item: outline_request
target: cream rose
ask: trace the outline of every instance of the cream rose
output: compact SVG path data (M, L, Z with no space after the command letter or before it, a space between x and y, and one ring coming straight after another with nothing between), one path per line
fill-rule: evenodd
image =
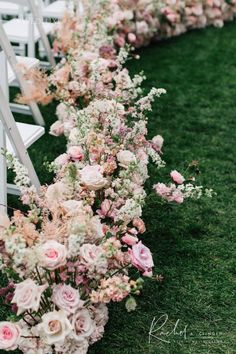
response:
M122 150L118 152L117 157L118 160L121 167L127 168L131 163L136 162L136 159L135 154L128 150Z
M39 264L43 267L50 270L54 270L66 264L66 261L67 251L65 246L53 240L51 240L44 243L41 247L40 245L39 254Z
M39 286L31 279L27 279L22 282L17 284L15 288L14 295L11 303L15 303L17 305L18 309L17 315L19 315L25 311L28 310L38 311L40 304L41 296L48 286L47 284L46 284Z
M4 321L5 322L0 322L0 348L1 350L10 351L15 350L17 347L20 339L21 331L19 326L15 323Z
M94 325L93 321L90 316L89 311L86 309L80 309L72 318L72 325L74 330L73 334L75 339L79 341L83 340L83 339L88 337L93 333L94 329Z
M54 288L52 297L53 301L59 309L63 310L67 313L70 314L74 314L79 307L82 303L81 299L80 301L80 296L79 291L73 288L69 285L63 284L59 284Z
M72 330L72 326L67 317L65 312L61 310L59 311L55 311L47 313L42 316L42 321L38 326L38 330L40 335L44 340L46 344L51 345L52 345L59 342L63 343L64 342L67 335L69 335Z
M91 166L89 165L85 167L80 171L81 181L82 183L92 190L98 190L102 188L107 184L107 180L103 177L102 170L101 166L97 165Z

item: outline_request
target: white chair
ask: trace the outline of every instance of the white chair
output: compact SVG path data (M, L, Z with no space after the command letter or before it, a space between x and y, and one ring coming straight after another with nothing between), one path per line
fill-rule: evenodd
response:
M3 16L9 16L23 18L25 13L28 9L19 5L11 3L8 1L3 1L1 2L0 3L0 18Z
M19 44L19 47L23 45L28 47L28 57L35 57L35 46L41 39L45 51L49 61L52 66L55 66L55 60L53 54L47 35L53 31L54 25L53 23L48 23L43 21L41 10L41 6L38 0L7 0L11 3L16 4L20 6L28 6L30 13L27 19L14 18L8 21L3 24L4 29L10 41L10 42ZM2 0L0 0L1 4Z
M32 163L28 154L27 148L40 138L44 133L44 127L20 123L16 123L10 109L7 97L7 92L4 91L4 79L7 83L6 75L2 75L0 85L0 148L6 149L10 152L17 156L23 165L27 168L29 177L31 182L36 188L40 188L40 183ZM7 184L6 177L6 164L4 156L0 155L0 204L6 205L7 193L19 195L21 193L16 186ZM4 54L0 49L0 63L3 73L6 73L7 65Z
M44 19L50 19L54 20L54 19L58 20L62 19L62 18L66 12L73 13L74 7L74 1L70 0L57 0L49 4L47 3L43 3L43 1L41 0L42 11L42 15Z
M7 60L7 83L5 83L5 92L9 91L9 87L17 82L19 85L23 94L27 96L30 90L28 85L22 73L22 68L19 66L22 65L27 70L39 66L39 60L35 58L32 58L16 56L12 47L4 30L4 26L0 23L0 44L6 56ZM38 106L35 101L31 101L28 105L22 105L15 103L11 103L11 108L13 112L21 113L23 114L32 115L36 123L40 125L44 125L44 120L42 116Z

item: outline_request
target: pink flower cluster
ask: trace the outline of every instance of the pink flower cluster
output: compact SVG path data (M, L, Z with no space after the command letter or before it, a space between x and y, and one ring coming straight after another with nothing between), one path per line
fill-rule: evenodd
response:
M133 10L123 9L130 3L125 1L121 3L116 1L112 17L110 9L114 2L93 3L92 12L87 1L84 17L64 18L64 37L59 24L58 34L62 35L56 46L64 51L69 48L69 52L45 80L46 84L44 102L53 97L60 101L57 110L58 121L51 126L51 133L56 136L64 133L67 139L67 150L52 163L55 173L54 182L48 186L42 186L39 192L32 187L23 188L22 202L30 207L26 214L16 210L10 221L5 214L0 214L0 259L1 269L8 277L11 285L3 289L0 293L12 306L12 322L0 322L0 349L7 350L18 348L24 353L34 353L51 354L55 353L86 354L89 346L101 338L108 318L107 304L112 301L117 302L127 298L126 307L129 311L136 308L134 296L140 294L143 284L142 276L152 277L154 265L151 252L140 239L145 231L145 225L142 219L142 210L146 196L144 185L148 177L148 164L151 159L158 169L165 166L162 156L163 139L159 134L151 140L147 140L147 112L151 110L154 99L165 93L164 89L153 89L144 97L141 85L144 78L141 74L131 77L124 65L130 54L123 46L117 51L117 42L121 41L123 24L133 19ZM176 170L171 172L173 183L169 186L159 183L155 187L158 194L169 201L180 203L187 197L200 196L201 187L190 186ZM142 42L142 34L150 31L145 26L146 21L153 22L148 14L152 9L151 2L145 13L140 10L136 18L145 17L139 24L137 38L127 30L129 40L133 42L138 38ZM115 28L116 44L110 33ZM133 1L132 6L139 2Z

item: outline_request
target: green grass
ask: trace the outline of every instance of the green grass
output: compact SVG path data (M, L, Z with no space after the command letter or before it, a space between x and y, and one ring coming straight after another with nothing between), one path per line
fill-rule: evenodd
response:
M149 126L150 137L160 133L165 138L164 158L167 163L167 168L159 172L150 166L150 178L147 184L148 197L144 212L144 216L148 230L142 239L153 251L156 273L164 275L164 281L160 283L147 280L142 296L138 300L138 311L128 314L124 309L123 303L110 306L110 320L106 328L104 338L90 349L90 354L179 354L236 353L235 258L236 252L233 234L235 223L235 194L236 170L234 160L235 156L236 77L236 23L230 23L220 30L209 28L205 30L195 31L179 37L150 46L140 51L141 60L129 64L132 74L144 70L147 77L145 87L148 89L154 86L167 88L168 94L157 101L151 114ZM213 188L218 194L211 200L190 201L183 205L171 208L161 207L151 188L152 184L165 179L171 169L178 169L181 173L193 159L199 160L201 172L198 183ZM49 161L65 149L65 140L46 136L31 149L32 158L43 181L49 183L52 177L43 172L42 164L46 155ZM187 340L173 335L169 337L170 343L163 343L153 338L149 345L148 338L149 329L154 316L158 317L168 313L169 320L164 330L172 330L176 321L180 318L179 329L187 325ZM51 123L54 119L54 105L43 109L46 119ZM10 205L15 206L16 202L10 199ZM1 318L5 314L2 307Z

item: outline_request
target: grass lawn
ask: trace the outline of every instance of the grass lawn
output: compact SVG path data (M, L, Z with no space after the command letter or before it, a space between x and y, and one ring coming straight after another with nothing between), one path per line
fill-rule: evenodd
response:
M145 85L147 89L154 86L167 88L168 93L157 101L151 114L149 127L150 137L160 133L165 138L164 157L168 167L158 172L151 166L149 179L147 185L148 197L144 212L144 216L148 230L142 239L153 252L156 267L155 272L164 276L164 280L160 283L147 280L143 295L139 298L137 311L129 314L124 309L123 303L110 306L110 320L106 328L104 339L89 349L91 354L160 354L214 353L231 354L236 353L236 336L235 261L236 251L233 236L235 209L233 204L235 195L236 171L234 160L235 155L236 129L235 119L236 111L236 23L230 23L220 30L211 28L194 32L150 46L139 51L142 59L128 64L133 74L143 70L148 78ZM201 172L198 183L214 189L218 194L211 200L190 201L180 206L172 207L161 207L151 188L153 184L168 177L169 170L178 169L181 173L193 159L199 160ZM49 161L65 150L65 140L51 137L46 134L30 151L40 177L43 182L50 182L52 177L41 167L46 156ZM168 315L168 320L162 332L172 331L179 318L176 333L169 336L161 335L160 338L170 342L165 343L153 337L150 344L148 338L149 329L154 316L158 319L163 314ZM48 127L54 120L55 105L43 108ZM14 207L18 204L14 198L9 198L9 204ZM1 306L1 317L5 319L6 309ZM186 338L178 333L186 327Z

